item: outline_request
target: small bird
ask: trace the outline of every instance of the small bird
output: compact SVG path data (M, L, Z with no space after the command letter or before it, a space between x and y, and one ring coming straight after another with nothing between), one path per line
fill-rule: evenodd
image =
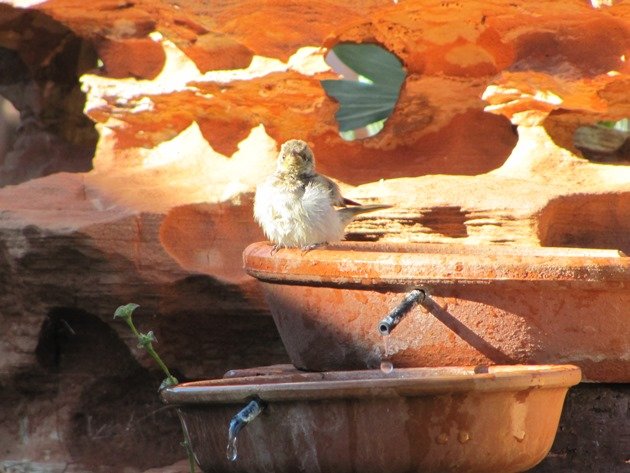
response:
M345 228L357 215L391 207L387 205L362 205L343 197L337 184L327 177L316 172L313 152L305 141L293 139L282 144L277 160L276 171L257 187L254 204L254 217L266 235L274 244L273 253L281 248L300 248L304 251L308 251L321 245L342 240L344 236Z

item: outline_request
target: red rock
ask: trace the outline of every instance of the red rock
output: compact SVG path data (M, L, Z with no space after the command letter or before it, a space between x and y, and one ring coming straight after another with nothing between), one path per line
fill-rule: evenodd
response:
M129 77L133 77L139 79L153 79L161 72L165 59L164 51L161 45L150 39L126 39L124 40L104 40L97 43L97 49L99 56L104 64L106 74L110 77L118 78Z
M241 44L226 36L211 32L208 32L199 36L193 44L182 48L183 52L194 61L201 72L205 72L213 70L234 69L242 69L247 67L251 61L252 57L252 52Z
M149 436L118 455L114 449L131 442L128 413L145 420L158 376L125 328L110 318L116 306L132 301L142 304L138 318L143 330L155 330L166 360L185 377L214 377L227 370L287 360L255 285L241 270L240 248L262 236L248 214L254 187L272 168L278 145L288 138L303 138L313 145L320 170L339 180L349 198L392 203L393 209L359 218L348 229L350 238L358 240L573 246L629 250L630 167L614 155L606 164L585 160L573 138L578 127L630 116L628 55L630 7L626 1L595 9L585 0L522 2L367 1L230 1L94 0L50 0L22 9L0 4L0 45L22 66L1 69L1 93L15 102L27 98L22 139L33 159L0 158L0 181L18 184L0 189L0 334L0 382L7 387L0 408L2 457L82 465L141 470L170 464L183 457L175 419L156 419ZM376 137L348 143L340 138L334 116L338 105L318 83L337 76L321 67L321 55L340 41L377 42L400 58L408 74L394 113ZM75 339L62 320L79 328L81 332ZM609 459L605 445L590 456ZM105 67L98 72L94 51L99 51ZM111 437L89 436L101 429ZM97 137L85 114L96 123ZM102 353L111 344L111 360ZM82 154L66 144L78 144Z
M165 217L160 228L160 241L166 251L184 268L192 272L207 273L223 280L244 284L251 281L243 273L241 262L243 247L246 242L263 240L264 236L259 228L253 225L251 219L253 208L251 195L246 202L236 206L231 203L212 204L203 204L175 207Z

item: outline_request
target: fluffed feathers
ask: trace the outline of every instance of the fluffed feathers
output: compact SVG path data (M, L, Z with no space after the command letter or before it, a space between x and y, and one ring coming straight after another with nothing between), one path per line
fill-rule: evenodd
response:
M254 205L254 216L266 235L278 248L283 247L308 249L318 245L343 240L345 227L353 218L362 213L384 209L390 207L385 205L347 206L356 203L343 197L337 184L327 177L315 172L315 161L312 151L303 140L290 140L283 144L279 154L275 173L257 187Z

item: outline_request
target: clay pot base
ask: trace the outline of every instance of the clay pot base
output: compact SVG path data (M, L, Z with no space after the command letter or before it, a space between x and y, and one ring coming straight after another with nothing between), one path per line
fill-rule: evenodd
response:
M232 372L229 378L185 384L163 390L162 397L166 403L176 405L198 462L205 472L306 472L334 471L338 473L455 472L515 472L527 470L543 459L552 445L567 389L580 381L580 370L573 366L493 366L487 367L414 368L395 369L387 375L379 370L323 373L303 373L291 368L273 369L267 374L263 368L254 376L243 376ZM226 457L227 431L231 418L255 396L265 405L264 411L241 431L238 438L238 458L233 462Z

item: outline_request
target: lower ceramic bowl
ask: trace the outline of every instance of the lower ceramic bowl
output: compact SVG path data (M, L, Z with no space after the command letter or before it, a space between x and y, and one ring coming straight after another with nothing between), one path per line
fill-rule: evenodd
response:
M533 467L544 458L553 443L567 389L580 381L580 369L570 365L421 368L395 369L388 374L379 370L317 373L306 373L295 370L275 370L255 376L241 376L183 384L161 390L163 402L176 406L196 460L204 472L295 473L335 472L340 473L479 472L521 472ZM251 399L257 399L264 407L262 413L244 428L238 436L236 461L230 461L226 454L230 421Z

